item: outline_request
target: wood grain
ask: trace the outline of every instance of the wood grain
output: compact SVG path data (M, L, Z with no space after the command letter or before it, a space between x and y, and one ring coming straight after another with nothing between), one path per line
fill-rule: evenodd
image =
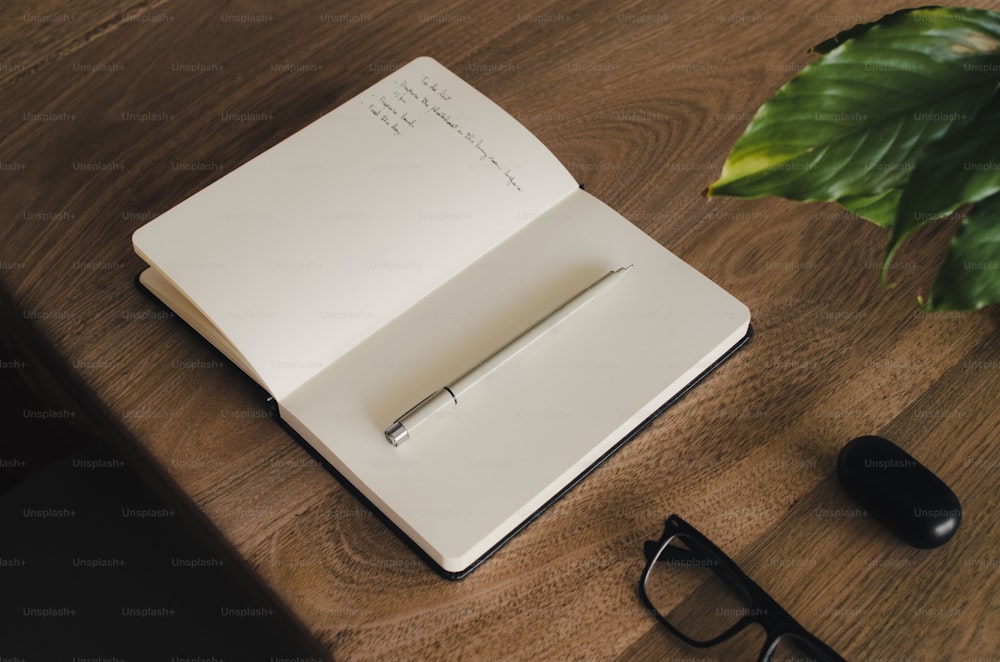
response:
M702 529L801 621L850 659L988 659L1000 654L998 611L997 412L1000 360L997 313L922 315L914 298L930 282L950 235L943 226L925 231L899 254L893 292L880 288L877 269L887 238L883 232L830 206L701 197L755 108L810 58L807 48L835 32L903 6L895 2L846 0L727 3L715 0L507 3L424 2L293 3L231 2L210 8L193 0L35 5L31 16L71 16L70 20L27 19L12 8L0 13L0 119L7 128L0 140L0 284L17 328L48 348L52 371L80 391L93 418L119 433L194 505L337 659L685 659L727 654L682 648L644 612L635 589L643 564L641 541L659 536L663 518L675 511ZM442 581L266 414L254 384L135 288L132 280L142 265L129 244L133 230L422 53L434 56L515 115L594 193L750 306L757 334L748 346L463 582ZM835 458L842 445L859 434L886 434L940 474L961 497L967 513L956 539L937 551L911 551L854 509L833 478Z

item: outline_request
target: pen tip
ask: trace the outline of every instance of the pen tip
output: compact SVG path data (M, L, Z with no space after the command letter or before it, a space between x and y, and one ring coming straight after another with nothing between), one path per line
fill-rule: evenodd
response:
M387 440L392 446L397 447L409 437L409 433L403 425L398 420L386 429L384 433Z

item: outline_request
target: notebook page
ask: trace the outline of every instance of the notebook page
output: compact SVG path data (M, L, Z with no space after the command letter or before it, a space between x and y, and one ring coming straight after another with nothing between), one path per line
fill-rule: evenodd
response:
M498 543L745 336L751 319L747 307L593 196L579 190L388 325L281 403L281 416L329 462L446 571L460 572ZM393 420L425 396L447 384L610 270L632 264L629 274L495 372L459 397L459 405L443 409L397 448L390 445L382 433Z
M431 58L419 58L138 230L132 238L136 252L182 292L253 366L278 401L577 188L576 182L548 150L510 115Z

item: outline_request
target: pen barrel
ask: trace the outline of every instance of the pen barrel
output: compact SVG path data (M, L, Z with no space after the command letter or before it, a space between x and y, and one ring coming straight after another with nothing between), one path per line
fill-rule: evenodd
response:
M447 386L428 396L404 414L385 430L385 437L392 446L397 447L408 439L411 432L443 409L457 405L461 395L537 341L596 297L604 290L616 283L629 271L631 265L610 272L563 304L524 332L516 337Z
M555 328L595 298L605 289L613 285L625 275L627 268L608 272L605 276L574 296L524 332L510 341L487 358L452 382L448 387L457 400L465 392L487 377Z

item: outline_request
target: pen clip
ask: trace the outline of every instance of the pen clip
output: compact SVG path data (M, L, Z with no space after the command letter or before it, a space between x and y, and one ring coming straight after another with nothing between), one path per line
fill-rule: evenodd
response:
M437 395L443 391L447 391L455 401L457 404L457 399L454 398L454 394L446 387L433 392L402 414L395 422L398 422L404 419L414 411L421 407L426 403L437 396Z
M431 400L446 392L455 404L457 404L457 399L451 389L446 386L433 392L409 409L393 422L385 431L385 436L387 440L392 446L397 447L409 438L409 431L403 421L408 418L410 414L418 410ZM420 424L418 422L413 425Z

